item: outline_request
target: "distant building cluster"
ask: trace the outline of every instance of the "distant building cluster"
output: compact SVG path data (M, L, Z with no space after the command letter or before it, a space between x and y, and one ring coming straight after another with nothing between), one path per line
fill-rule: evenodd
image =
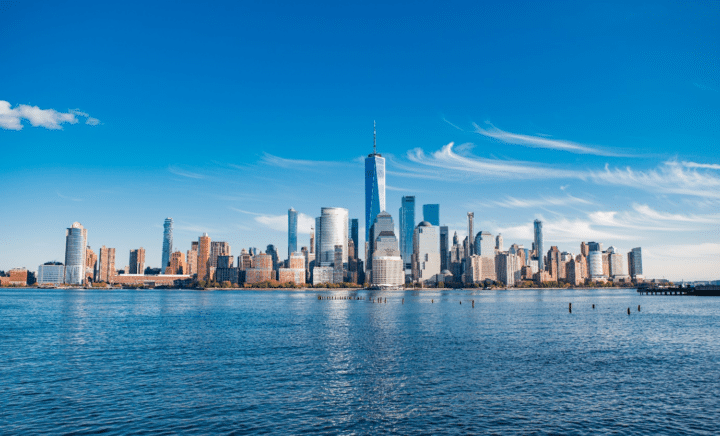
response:
M590 282L626 283L643 280L642 249L634 248L624 256L613 247L604 250L601 242L581 242L578 254L559 250L556 245L545 251L542 220L534 220L531 248L512 243L506 250L502 235L483 230L474 233L474 212L467 212L467 235L461 242L456 231L451 239L448 227L441 225L439 204L423 204L421 222L416 219L416 200L414 196L402 196L397 235L393 218L386 210L385 160L377 151L374 131L373 151L365 160L365 230L364 263L359 254L359 220L348 216L348 209L340 207L322 207L310 233L309 244L298 249L298 212L293 208L288 209L287 258L273 245L267 245L265 253L253 247L243 249L235 259L227 242L214 240L206 233L190 243L190 249L184 252L173 246L173 218L166 218L163 227L161 268L146 268L145 248L130 249L127 266L120 270L116 269L116 249L103 246L95 253L87 243L88 231L77 221L66 230L65 262L48 262L38 267L36 279L39 285L87 285L93 283L138 286L181 286L193 283L227 283L238 286L277 282L281 284L312 285L351 283L371 285L382 289L398 287L411 283L422 286L486 284L490 282L512 287L530 281L538 284L554 282L576 286ZM0 277L1 286L28 284L28 270L14 269Z

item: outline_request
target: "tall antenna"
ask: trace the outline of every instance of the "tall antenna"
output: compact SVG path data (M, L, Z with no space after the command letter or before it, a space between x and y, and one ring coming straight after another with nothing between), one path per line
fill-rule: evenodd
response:
M377 154L376 151L376 123L374 119L374 124L373 141L373 154Z

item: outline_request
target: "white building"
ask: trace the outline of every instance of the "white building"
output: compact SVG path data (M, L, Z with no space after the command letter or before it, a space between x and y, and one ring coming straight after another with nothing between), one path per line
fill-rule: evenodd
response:
M423 221L415 228L413 240L413 259L412 266L413 280L425 283L435 283L440 272L441 266L439 248L439 234L438 227L432 226L428 221Z

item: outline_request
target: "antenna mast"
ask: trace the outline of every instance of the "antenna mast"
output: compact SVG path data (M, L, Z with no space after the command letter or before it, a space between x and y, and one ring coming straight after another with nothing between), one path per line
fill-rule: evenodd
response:
M373 154L377 154L376 151L376 123L374 119L373 139Z

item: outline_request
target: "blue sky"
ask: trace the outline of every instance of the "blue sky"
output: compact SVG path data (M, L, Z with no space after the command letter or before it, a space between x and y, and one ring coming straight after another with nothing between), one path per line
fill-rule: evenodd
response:
M379 152L387 157L388 209L396 221L402 195L416 195L419 218L424 203L441 203L441 221L464 237L466 211L475 211L476 229L503 234L506 246L514 242L530 247L532 220L545 220L546 243L577 254L580 241L597 240L624 252L642 245L646 276L674 279L717 279L720 250L720 37L720 5L716 2L450 2L227 2L211 6L181 2L56 3L0 1L0 112L0 148L3 160L0 200L0 269L24 266L34 270L42 262L64 258L64 229L77 220L87 227L90 247L116 247L118 269L126 265L130 248L145 247L149 266L160 266L163 218L175 218L175 246L185 252L202 232L231 244L234 255L244 247L286 246L286 210L292 206L301 213L301 225L319 214L321 206L345 207L364 224L363 158L372 148L372 122L377 119ZM308 234L301 234L298 245L308 245Z

